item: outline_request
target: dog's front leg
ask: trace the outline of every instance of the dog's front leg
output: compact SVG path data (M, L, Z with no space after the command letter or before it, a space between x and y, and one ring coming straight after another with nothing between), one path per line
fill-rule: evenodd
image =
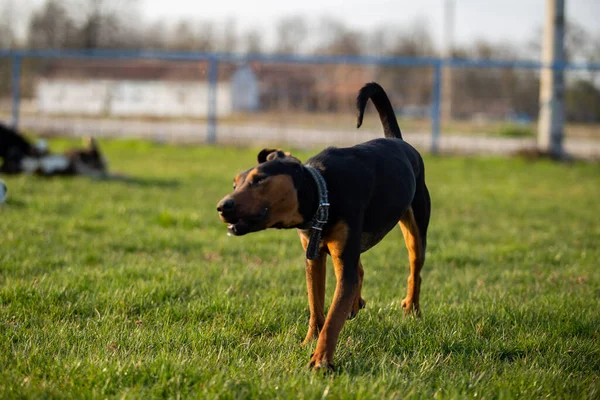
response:
M306 345L312 340L318 338L319 334L323 327L325 321L324 312L325 287L326 281L326 255L323 251L316 260L306 260L306 277L310 315L309 325L307 334L302 344Z
M318 338L319 334L323 327L325 321L324 310L325 291L326 281L326 263L327 255L321 246L318 258L314 260L310 260L306 259L306 277L310 317L308 331L302 345L306 345L312 340ZM298 231L302 246L305 252L306 252L310 238L302 231Z
M359 281L358 265L360 252L358 234L351 232L346 224L340 222L333 230L332 234L326 240L326 245L332 257L337 281L334 297L322 330L319 336L316 348L311 357L309 367L316 369L333 369L333 358L339 334L352 308Z

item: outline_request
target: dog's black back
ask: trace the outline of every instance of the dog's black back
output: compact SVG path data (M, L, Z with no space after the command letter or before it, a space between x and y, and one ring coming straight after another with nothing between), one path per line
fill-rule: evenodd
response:
M365 107L368 99L372 100L380 116L384 131L386 137L373 140L347 148L328 148L308 160L306 164L317 167L321 172L327 183L331 206L330 225L339 220L348 220L360 221L364 226L356 228L362 231L361 252L364 252L379 242L397 223L410 206L421 208L424 201L429 202L429 196L425 185L423 160L417 150L403 140L392 107L386 94L378 84L372 82L361 89L357 98L358 116L357 126L361 125ZM428 209L422 223L422 230L426 231L429 218Z
M365 251L380 241L398 222L413 200L417 185L417 180L423 180L423 162L412 146L400 139L381 138L348 148L328 148L308 160L306 164L320 168L327 183L331 206L330 222L333 226L338 219L362 221L363 242L360 251ZM353 188L350 193L347 188Z

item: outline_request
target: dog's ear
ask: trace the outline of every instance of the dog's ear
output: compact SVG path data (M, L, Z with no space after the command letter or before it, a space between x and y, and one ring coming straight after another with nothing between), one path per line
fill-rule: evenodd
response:
M259 164L267 161L271 161L275 159L283 159L287 158L295 161L300 162L300 160L292 155L288 152L284 152L283 150L279 149L265 148L258 153L257 159Z
M276 158L284 158L285 154L280 150L269 148L265 148L259 152L257 156L257 160L259 164L272 160Z
M94 137L88 137L85 139L85 143L86 145L90 150L99 151L99 147Z

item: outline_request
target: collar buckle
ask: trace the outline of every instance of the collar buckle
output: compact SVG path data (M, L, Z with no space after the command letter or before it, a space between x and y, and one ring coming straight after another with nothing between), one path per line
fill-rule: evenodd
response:
M317 212L315 216L315 223L318 224L325 225L328 221L328 212L330 205L328 202L322 202L324 203L320 203Z

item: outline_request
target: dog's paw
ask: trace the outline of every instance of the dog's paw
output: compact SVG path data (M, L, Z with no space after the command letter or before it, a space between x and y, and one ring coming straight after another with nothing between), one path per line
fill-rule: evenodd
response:
M402 300L401 305L404 311L404 315L409 316L411 316L420 317L421 315L420 309L418 303L413 302L411 299L406 298Z
M309 333L302 342L301 345L301 346L305 346L312 342L313 341L318 339L318 334L313 334Z
M335 368L334 364L326 360L325 354L321 356L323 357L315 356L314 352L311 356L311 359L308 365L308 369L315 371L321 371L325 373L330 373L335 372Z
M357 316L358 312L366 306L366 301L361 297L359 297L354 303L352 309L348 315L347 318L349 320L353 319Z
M303 341L301 345L304 346L308 344L313 341L318 339L320 330L322 329L322 325L319 327L313 327L309 326L309 328L304 340Z

